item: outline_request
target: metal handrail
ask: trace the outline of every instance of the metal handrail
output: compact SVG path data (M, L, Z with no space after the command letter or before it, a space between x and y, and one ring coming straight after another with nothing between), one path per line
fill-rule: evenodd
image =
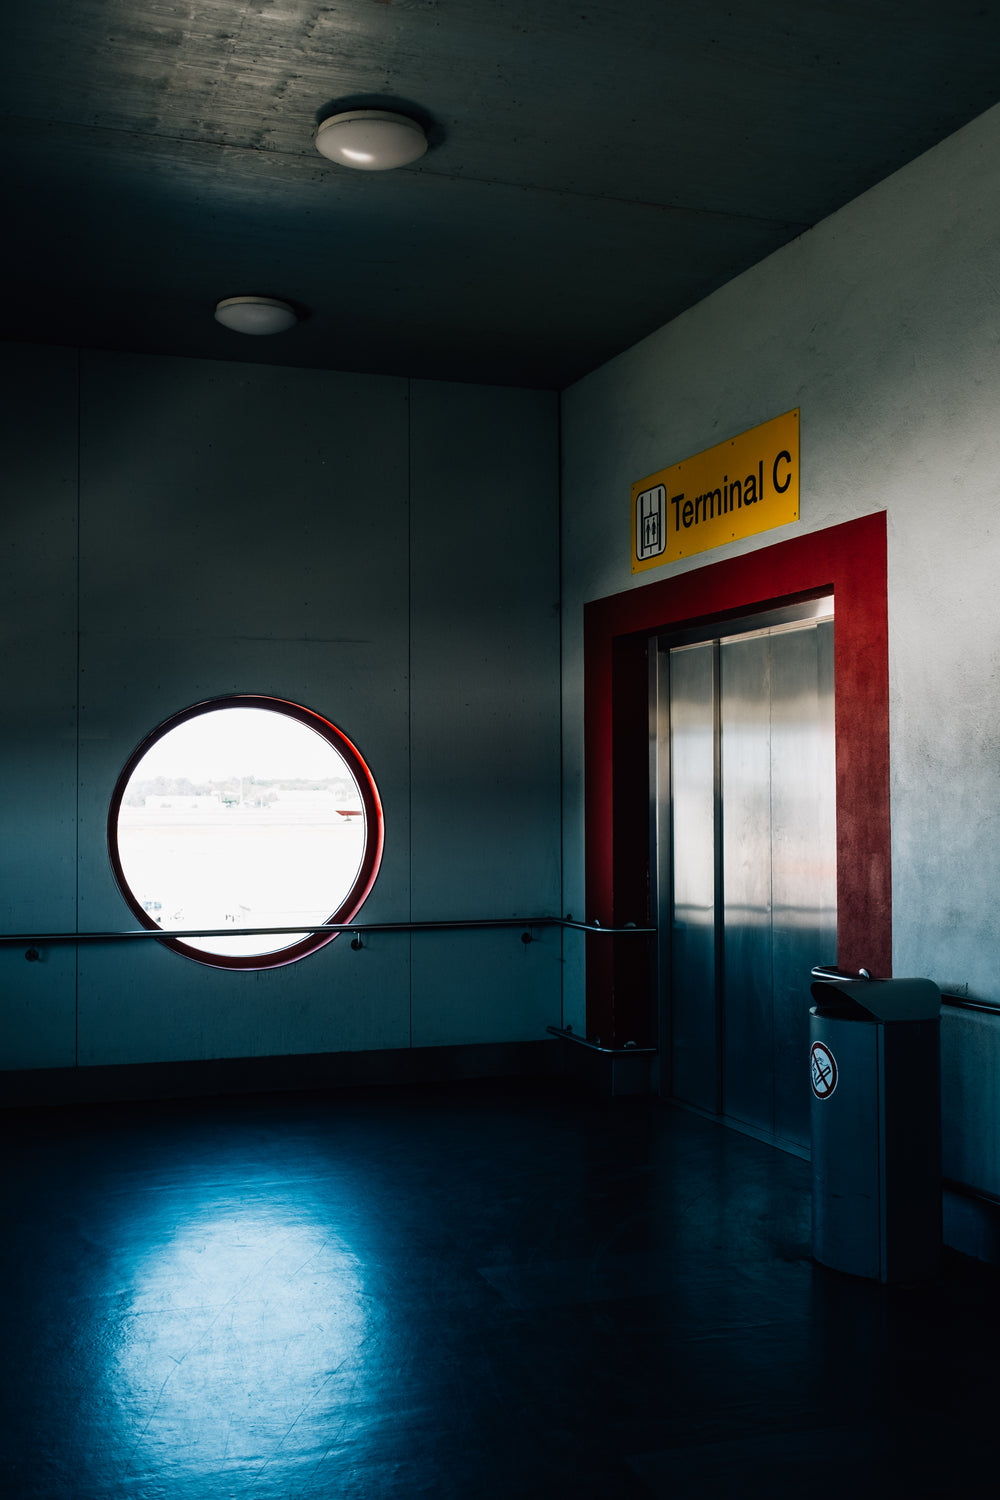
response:
M545 1030L552 1035L570 1041L593 1051L604 1054L618 1056L657 1055L658 1047L646 1046L641 1047L630 1042L621 1047L611 1047L603 1045L599 1039L595 1041L583 1035L574 1032L571 1026L559 1027L549 1024Z
M952 1008L995 1014L1000 1014L1000 1004L986 1001L974 1000L942 993L941 998L942 1004Z
M0 947L28 945L32 947L142 939L169 940L202 937L221 937L330 933L375 933L513 928L523 928L522 941L531 942L530 928L553 927L609 935L654 935L657 929L627 924L621 927L603 927L599 922L585 923L566 917L541 916L494 919L476 919L366 923L298 923L286 926L205 928L176 930L159 928L98 931L93 932L0 934Z

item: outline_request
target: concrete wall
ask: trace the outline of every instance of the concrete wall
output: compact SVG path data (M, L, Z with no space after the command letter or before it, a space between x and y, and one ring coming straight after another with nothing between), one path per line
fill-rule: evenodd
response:
M0 609L4 654L0 767L5 804L0 865L0 932L113 930L135 925L112 880L104 834L108 802L122 764L143 735L172 711L233 690L273 694L303 702L339 723L366 756L383 796L387 834L381 873L362 915L370 922L551 913L559 909L559 625L555 398L548 394L274 368L7 345L0 352L5 480L0 529ZM0 949L0 1069L164 1061L541 1038L560 1014L559 934L545 933L527 950L516 932L447 940L425 934L372 936L359 954L341 939L294 966L253 974L205 968L151 943L44 948L41 962L26 964L23 948Z
M888 512L894 971L930 976L947 990L1000 1002L996 896L1000 883L1000 612L996 604L1000 535L996 506L1000 487L1000 281L997 252L1000 224L1000 110L994 110L563 395L564 741L565 905L579 915L583 907L582 724L582 603L651 581L630 574L630 483L796 406L801 408L801 519L794 525L655 571L658 578L873 512ZM1000 1194L1000 1106L994 1084L998 1018L945 1016L945 1173ZM567 968L567 1021L582 1024L582 953L573 948Z

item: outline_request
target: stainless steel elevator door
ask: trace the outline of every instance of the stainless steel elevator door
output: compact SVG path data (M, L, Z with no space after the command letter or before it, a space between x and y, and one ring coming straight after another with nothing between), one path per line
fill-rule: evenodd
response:
M809 1139L808 1030L809 976L813 964L836 961L836 876L832 619L751 631L668 651L670 818L656 823L669 831L669 870L658 851L659 877L670 893L665 904L661 888L661 921L669 911L669 960L664 973L674 1096L792 1146L805 1147Z
M673 855L670 948L672 1091L676 1097L711 1112L719 1111L719 1070L717 1020L717 927L718 923L716 833L717 770L716 685L718 648L710 643L670 651L670 791L672 810L670 824Z

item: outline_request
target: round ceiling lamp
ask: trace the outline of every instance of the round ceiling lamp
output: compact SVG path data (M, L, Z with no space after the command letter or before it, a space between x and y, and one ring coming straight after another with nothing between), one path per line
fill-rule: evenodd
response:
M374 171L390 170L407 165L419 159L427 151L427 140L423 129L415 120L403 115L375 109L357 109L331 116L319 125L315 144L322 155L339 164L361 170Z
M296 313L290 305L277 299L253 295L224 298L216 305L215 319L231 330L250 335L267 335L282 332L294 326L297 321Z

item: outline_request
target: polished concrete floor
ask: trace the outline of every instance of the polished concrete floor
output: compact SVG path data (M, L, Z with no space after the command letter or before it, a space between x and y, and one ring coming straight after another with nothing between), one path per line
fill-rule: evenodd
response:
M931 1287L888 1290L820 1269L809 1260L809 1167L802 1161L686 1113L647 1103L597 1104L555 1084L491 1083L14 1113L0 1117L3 1171L0 1493L4 1500L271 1500L559 1497L967 1497L1000 1495L1000 1276L955 1256Z

